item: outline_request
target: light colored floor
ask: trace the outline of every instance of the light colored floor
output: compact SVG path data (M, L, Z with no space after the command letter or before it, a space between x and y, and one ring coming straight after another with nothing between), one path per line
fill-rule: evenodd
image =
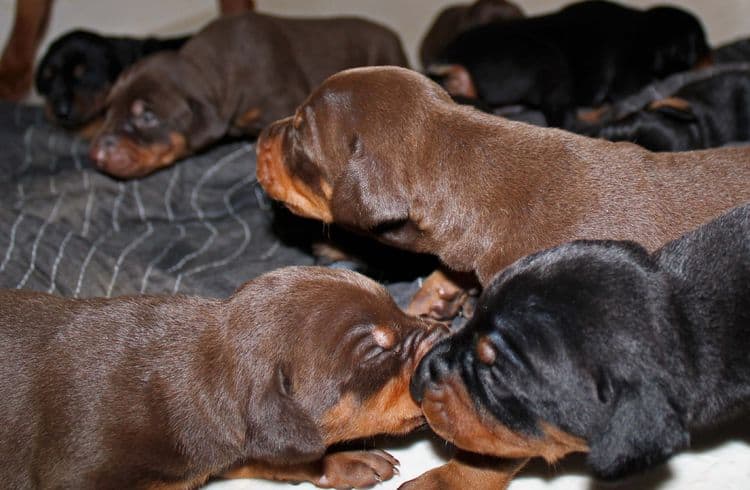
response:
M552 468L541 461L533 461L513 482L508 490L750 490L750 423L734 421L699 435L693 443L693 448L671 459L669 463L641 475L616 484L596 481L588 476L583 455L570 456ZM377 444L379 448L387 450L401 462L399 476L373 488L385 490L395 490L399 485L444 462L445 456L442 443L435 438L431 439L426 435L414 436L404 445ZM208 485L205 490L276 490L294 488L301 490L311 490L317 488L310 484L302 484L295 486L257 480L235 480L231 481L218 481ZM466 488L461 490L482 490Z
M750 490L750 424L734 421L700 436L692 449L672 459L669 464L617 486L601 484L587 477L583 457L571 457L551 469L541 462L534 463L513 482L510 490L605 490L609 488L628 490ZM134 35L155 34L167 35L195 30L216 14L215 0L133 0L124 3L114 0L58 0L47 40L74 27L83 27L100 31ZM320 15L360 13L385 23L400 32L410 55L414 59L417 44L435 12L452 0L279 0L258 0L261 11L292 15L316 14ZM700 15L706 25L711 42L719 43L750 34L750 3L746 0L680 0L677 4L688 7ZM380 489L392 489L445 461L440 450L442 444L422 436L415 436L407 444L379 446L389 451L401 461L401 476L376 487ZM294 486L251 480L237 480L208 484L208 490L267 490L285 488L311 489L315 487L306 484ZM568 2L563 0L516 0L530 13L548 11ZM10 26L14 0L0 0L0 42L4 43ZM624 3L642 6L664 3L660 0L633 0Z

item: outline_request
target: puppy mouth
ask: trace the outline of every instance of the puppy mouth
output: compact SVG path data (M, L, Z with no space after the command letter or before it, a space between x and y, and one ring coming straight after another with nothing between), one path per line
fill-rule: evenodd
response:
M567 433L541 420L542 437L535 437L515 432L495 420L476 406L459 376L455 374L449 374L438 384L433 384L425 391L422 403L422 409L429 425L439 435L460 448L477 453L507 458L518 458L541 457L552 463L570 452L588 452L588 447L582 439Z
M257 143L257 168L256 173L258 181L270 197L281 202L291 211L299 216L321 220L326 223L333 223L333 218L328 198L320 195L312 190L307 184L290 173L285 162L283 147L284 135L293 121L290 117L276 122L262 132ZM325 183L321 184L324 194L331 196L330 187Z
M89 155L99 169L106 173L119 178L131 178L145 176L159 169L170 165L186 153L187 143L183 135L176 132L170 132L167 142L159 142L148 145L140 145L128 137L102 134L97 137L90 147Z
M423 357L441 340L447 337L451 334L451 331L447 324L436 320L422 319L424 321L429 323L424 334L423 338L419 340L414 356L414 370L418 366Z

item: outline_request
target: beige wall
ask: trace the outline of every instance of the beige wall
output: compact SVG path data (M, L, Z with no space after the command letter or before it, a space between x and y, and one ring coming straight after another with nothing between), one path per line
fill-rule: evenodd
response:
M416 53L419 42L437 12L444 6L457 3L465 3L461 0L282 0L257 0L261 10L269 12L297 15L359 14L378 20L394 29L399 33L412 60L416 59ZM750 0L627 0L620 3L640 7L645 7L670 3L689 9L701 18L705 26L711 43L717 44L740 37L750 36ZM561 6L569 4L572 0L513 0L529 14L536 14L555 10ZM465 0L466 4L474 0Z
M125 2L114 0L57 0L47 40L75 27L84 27L104 32L141 35L154 33L171 34L195 29L212 18L216 13L215 0L129 0ZM377 20L398 31L413 61L420 39L436 12L446 5L456 3L456 0L257 0L260 11L294 16L356 14ZM750 0L678 0L671 3L688 8L701 17L707 29L710 41L715 44L739 37L750 36ZM570 2L563 0L516 0L530 14L550 11ZM10 27L15 0L0 0L0 42L4 43ZM626 0L625 4L642 7L667 3L669 0Z

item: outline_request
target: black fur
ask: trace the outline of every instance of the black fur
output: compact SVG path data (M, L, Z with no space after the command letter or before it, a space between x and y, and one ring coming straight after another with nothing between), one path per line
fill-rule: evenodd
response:
M498 275L481 297L474 316L463 330L437 345L422 361L410 387L416 399L450 372L459 374L477 405L514 431L533 437L540 434L542 420L586 441L590 449L588 461L595 474L603 478L619 478L657 464L689 445L689 430L716 421L750 401L750 206L746 204L670 243L651 255L636 243L609 241L576 241L523 258ZM492 366L476 360L476 341L486 335L498 353Z
M39 94L45 98L50 116L61 125L68 127L76 127L91 121L102 112L104 100L112 85L123 70L145 56L158 51L179 49L189 37L181 37L165 39L148 38L142 39L122 37L106 37L86 30L74 30L55 40L48 49L37 68L36 77L36 87Z
M464 66L470 74L479 97L492 106L522 104L541 109L551 126L561 126L577 107L591 107L622 98L655 80L676 72L689 69L710 52L699 19L683 10L670 7L659 7L642 11L603 1L588 1L572 5L552 14L484 25L463 33L438 56L437 64L458 64Z
M636 143L652 151L681 151L703 149L721 146L729 143L750 141L750 69L745 68L720 72L710 77L686 85L671 95L688 103L686 108L663 107L655 109L645 108L628 115L619 120L595 126L583 127L577 132L614 141L628 141Z

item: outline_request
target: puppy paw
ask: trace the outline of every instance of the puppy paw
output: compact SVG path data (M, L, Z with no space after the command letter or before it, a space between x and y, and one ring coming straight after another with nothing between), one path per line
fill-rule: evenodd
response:
M406 310L410 314L416 316L425 316L439 320L451 319L457 315L468 298L468 293L440 271L435 271L425 279L422 286L412 299Z
M363 488L369 487L392 478L398 471L397 467L399 463L394 457L382 450L372 450L368 451L348 451L332 453L325 456L322 461L323 469L323 474L315 483L318 487L340 489Z

